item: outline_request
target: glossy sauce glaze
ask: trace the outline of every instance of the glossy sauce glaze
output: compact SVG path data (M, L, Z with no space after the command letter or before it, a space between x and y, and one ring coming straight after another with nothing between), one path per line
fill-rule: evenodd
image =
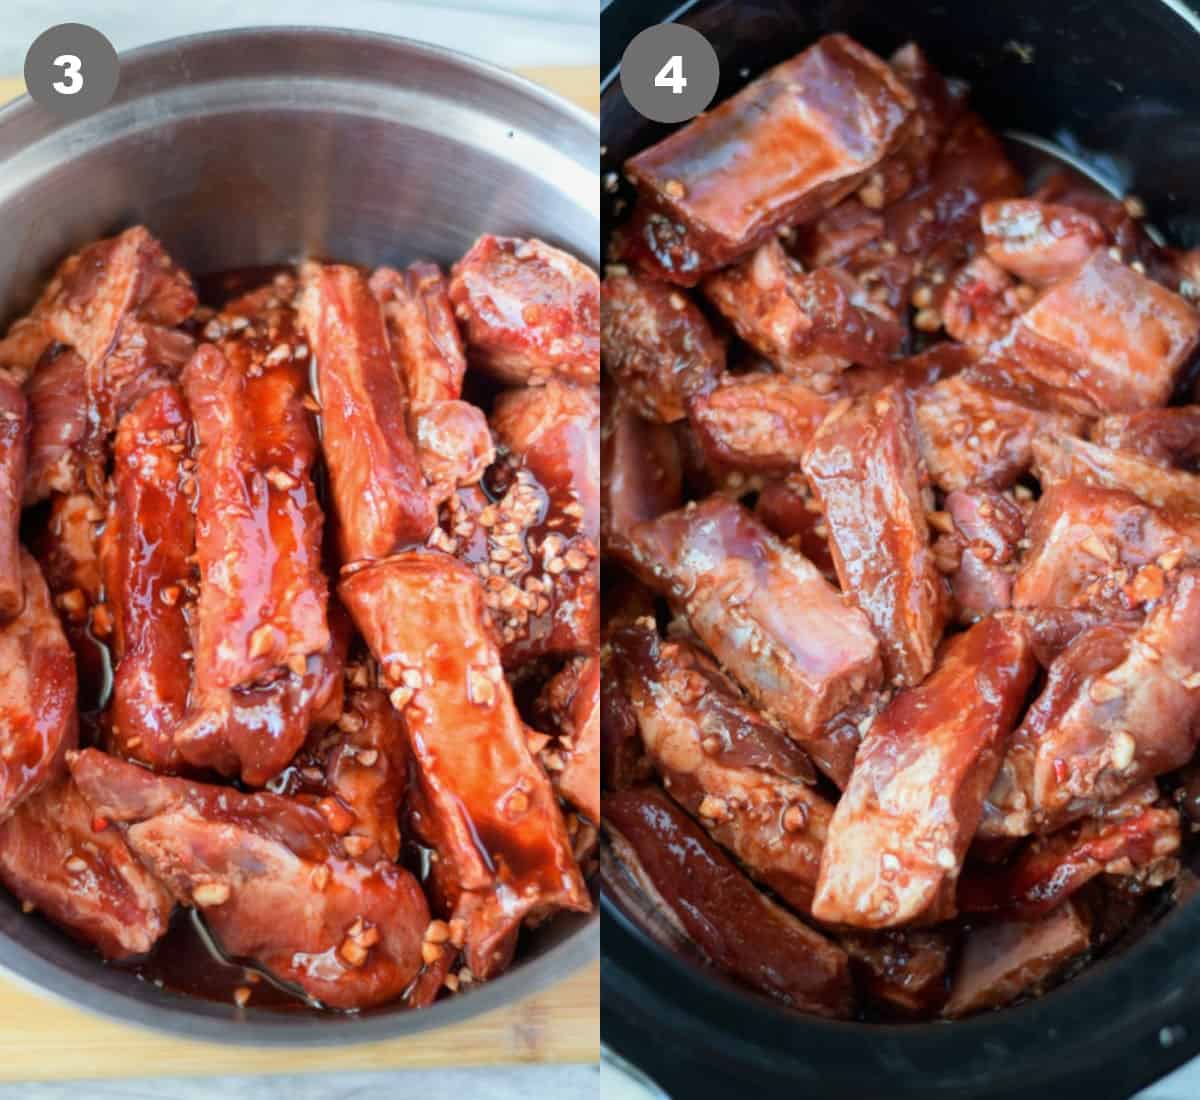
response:
M346 545L346 501L329 492L329 434L345 436L356 413L330 428L320 402L319 321L290 308L298 279L290 267L225 271L199 280L201 306L177 331L178 339L201 345L178 385L106 393L99 411L120 425L111 512L97 511L88 492L63 496L64 477L83 478L45 438L37 461L52 471L54 500L23 512L21 531L36 548L79 666L79 754L71 726L65 794L47 788L50 827L60 806L105 807L80 829L104 830L122 853L132 849L180 902L166 932L147 921L148 953L117 944L104 953L149 984L214 1001L293 1011L358 1011L398 997L417 1007L461 986L450 967L460 947L479 981L510 964L522 919L592 904L578 868L578 817L563 821L558 789L535 755L556 734L527 728L509 696L504 735L518 783L491 807L451 774L438 812L414 785L435 757L410 766L396 681L385 695L341 605L332 599L325 620L325 578L333 588ZM586 394L587 364L581 386L566 383L555 413L530 423L517 414L489 479L478 479L492 461L490 413L500 392L497 378L481 370L451 372L433 403L391 410L418 433L422 415L487 436L469 462L438 474L478 509L500 507L515 482L525 483L530 570L528 622L504 636L521 713L534 714L534 696L558 663L594 649L599 502L597 401ZM543 354L558 334L588 342L597 306L595 273L541 243L495 239L517 259L514 267L477 274L481 293L492 279L534 296L547 324L508 325L502 378L519 386L527 374L550 392L563 365ZM351 403L378 408L395 376L387 345L362 342L380 308L359 268L311 264L303 279L341 279L348 287L346 377L373 375ZM453 550L418 524L361 548L351 541L345 576L363 582L373 568L360 558L406 550L421 563L439 559L457 568L473 601L487 573L473 547L492 538L485 523ZM150 325L164 306L136 263L174 275L141 229L113 245L84 252L85 275L104 285L104 256L116 254ZM479 669L450 652L504 611L480 598L428 668L433 683L464 680L464 698L439 705L472 707ZM472 905L438 853L447 819L461 820L485 878L499 883L495 899ZM242 891L230 858L288 904L308 905L272 922L270 904ZM103 930L49 897L36 907L96 943ZM398 283L446 299L438 269L417 264ZM498 652L481 661L496 698L509 695ZM185 779L161 778L95 750L105 748ZM435 475L411 462L415 500ZM188 554L197 491L210 507L197 516L196 554ZM248 568L206 577L205 566L238 561ZM196 425L174 414L184 395L195 409ZM451 347L447 328L418 348ZM19 897L34 892L19 873L10 884ZM140 360L150 380L166 356ZM65 359L52 345L38 371ZM552 569L554 539L570 565ZM493 755L492 730L476 752ZM33 800L21 827L37 826ZM45 707L43 725L54 723L57 704ZM249 952L233 958L221 941Z

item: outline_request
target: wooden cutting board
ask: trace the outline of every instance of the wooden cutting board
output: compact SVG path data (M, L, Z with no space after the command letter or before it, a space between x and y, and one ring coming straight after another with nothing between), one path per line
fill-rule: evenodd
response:
M599 968L598 963L539 995L448 1029L423 1033L410 1039L342 1048L282 1049L241 1048L178 1040L107 1022L43 996L32 994L0 977L0 1082L138 1076L186 1076L350 1070L375 1070L492 1064L594 1062L599 1058ZM523 73L596 114L599 108L599 70L591 67L552 67L527 70ZM23 92L25 87L19 78L0 78L0 105Z

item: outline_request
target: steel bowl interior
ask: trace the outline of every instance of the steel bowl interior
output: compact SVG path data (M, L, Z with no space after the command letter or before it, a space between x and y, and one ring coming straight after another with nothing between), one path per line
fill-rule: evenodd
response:
M30 305L54 264L83 242L143 222L185 267L198 274L318 256L365 264L405 264L420 257L450 264L483 232L538 236L596 265L599 257L598 125L592 117L524 79L469 58L416 42L354 31L295 28L263 28L199 35L152 45L122 56L121 83L115 100L100 113L73 124L59 123L25 97L0 112L0 320L9 321ZM190 1037L245 1044L312 1045L374 1041L446 1025L525 997L592 961L599 953L599 916L565 915L530 934L513 969L495 981L420 1012L389 1009L346 1015L245 1010L175 994L111 967L0 892L0 968L30 986L112 1019Z

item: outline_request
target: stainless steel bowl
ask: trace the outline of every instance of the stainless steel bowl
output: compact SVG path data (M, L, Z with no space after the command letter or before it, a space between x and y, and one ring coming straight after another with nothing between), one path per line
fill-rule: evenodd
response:
M483 232L537 236L599 265L598 123L588 115L523 79L469 58L412 41L351 31L272 27L179 38L122 55L121 87L108 108L78 123L59 123L25 98L0 112L0 297L5 322L29 306L55 263L80 244L140 221L160 237L171 254L195 274L321 255L371 265L427 258L450 264ZM235 1043L285 1045L342 1044L395 1037L453 1023L517 1000L564 977L599 955L599 918L564 914L528 937L518 962L501 978L420 1012L385 1008L358 1015L303 1015L212 1003L160 989L101 961L39 918L24 915L10 896L0 891L0 968L26 984L107 1017L186 1036Z

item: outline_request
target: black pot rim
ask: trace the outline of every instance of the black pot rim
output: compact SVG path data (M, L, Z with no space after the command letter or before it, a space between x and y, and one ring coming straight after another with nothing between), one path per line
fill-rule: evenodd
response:
M1200 898L1181 903L1119 955L1100 960L1045 996L960 1021L895 1024L832 1021L791 1011L665 949L653 940L606 895L601 900L603 1039L621 1055L651 1073L687 1061L689 1081L708 1082L713 1095L723 1094L736 1073L739 1086L808 1087L814 1096L914 1098L999 1098L1009 1096L1086 1096L1091 1100L1123 1100L1200 1053ZM706 0L606 0L602 6L602 94L615 95L621 55L632 36L650 25L678 20ZM1157 0L1199 35L1200 10L1183 0Z

